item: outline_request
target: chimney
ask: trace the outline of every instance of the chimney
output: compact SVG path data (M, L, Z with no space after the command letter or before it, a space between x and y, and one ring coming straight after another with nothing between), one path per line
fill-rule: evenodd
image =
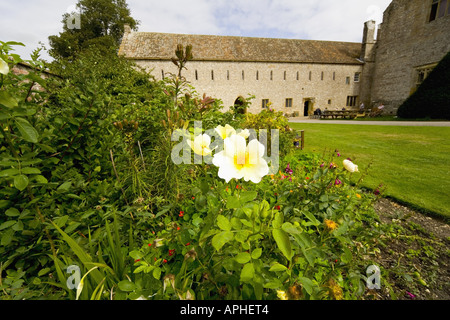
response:
M376 27L376 23L373 19L369 21L365 22L364 27L362 45L361 57L359 58L363 61L368 62L373 62L374 58L374 47L376 43L375 36Z

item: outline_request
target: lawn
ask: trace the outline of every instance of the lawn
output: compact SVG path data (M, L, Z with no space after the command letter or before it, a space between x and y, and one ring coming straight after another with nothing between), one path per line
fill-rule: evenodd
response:
M305 130L305 151L315 152L332 151L338 149L342 156L352 158L359 166L362 173L370 164L369 173L363 182L364 186L374 189L381 183L387 188L384 195L400 201L427 212L436 214L450 219L450 127L379 126L350 125L340 124L314 124L290 123L291 127L297 130Z

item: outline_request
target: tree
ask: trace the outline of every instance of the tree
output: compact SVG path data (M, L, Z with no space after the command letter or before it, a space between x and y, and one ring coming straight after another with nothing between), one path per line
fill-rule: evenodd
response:
M79 0L76 6L79 14L79 25L75 27L71 22L74 16L68 13L63 14L63 31L58 35L53 35L49 37L49 41L51 48L49 52L52 57L56 59L67 58L72 59L81 51L92 46L102 47L108 50L112 48L117 50L124 32L124 25L129 25L133 30L137 30L139 22L130 16L130 10L125 0Z

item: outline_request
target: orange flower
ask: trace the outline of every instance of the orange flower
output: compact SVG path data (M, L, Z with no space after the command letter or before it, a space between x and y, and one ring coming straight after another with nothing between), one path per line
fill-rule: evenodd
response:
M361 199L361 195L360 194L356 194L356 197L360 199Z
M331 231L335 230L338 226L337 223L331 220L325 219L325 221L324 221L327 228Z
M184 215L184 211L180 211L179 216L179 217L183 217Z

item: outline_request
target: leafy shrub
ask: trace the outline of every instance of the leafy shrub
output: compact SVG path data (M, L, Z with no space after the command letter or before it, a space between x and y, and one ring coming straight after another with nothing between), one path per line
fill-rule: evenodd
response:
M97 62L95 50L83 52L77 60L54 66L61 76L47 79L41 77L44 66L36 54L30 62L32 69L28 75L2 74L0 92L0 119L2 139L0 149L0 207L5 214L0 216L0 293L3 299L139 299L354 299L363 297L365 276L361 271L366 270L376 249L376 239L381 232L372 204L376 197L350 184L351 173L342 167L335 154L326 158L292 149L293 134L281 113L264 111L257 115L219 112L220 101L198 96L193 89L179 77L156 82L124 60L112 54ZM209 165L175 165L170 157L175 142L170 137L176 128L189 128L195 120L202 120L207 128L228 124L241 128L280 130L281 167L279 172L266 176L257 184L230 179L228 183L218 177L218 169ZM13 43L2 43L0 57L12 67L21 58L10 53ZM79 267L81 287L71 288L68 284L73 277L67 270L71 266ZM43 86L45 91L34 90L35 81ZM187 58L187 53L178 48L179 58Z
M277 112L272 109L268 110L264 109L260 113L256 114L246 114L246 119L241 126L245 128L250 128L254 129L258 131L261 129L267 129L268 141L271 141L271 130L274 129L279 130L279 145L280 155L283 156L287 155L293 148L293 143L295 135L293 131L289 126L289 122L282 112ZM270 143L268 147L270 153Z

